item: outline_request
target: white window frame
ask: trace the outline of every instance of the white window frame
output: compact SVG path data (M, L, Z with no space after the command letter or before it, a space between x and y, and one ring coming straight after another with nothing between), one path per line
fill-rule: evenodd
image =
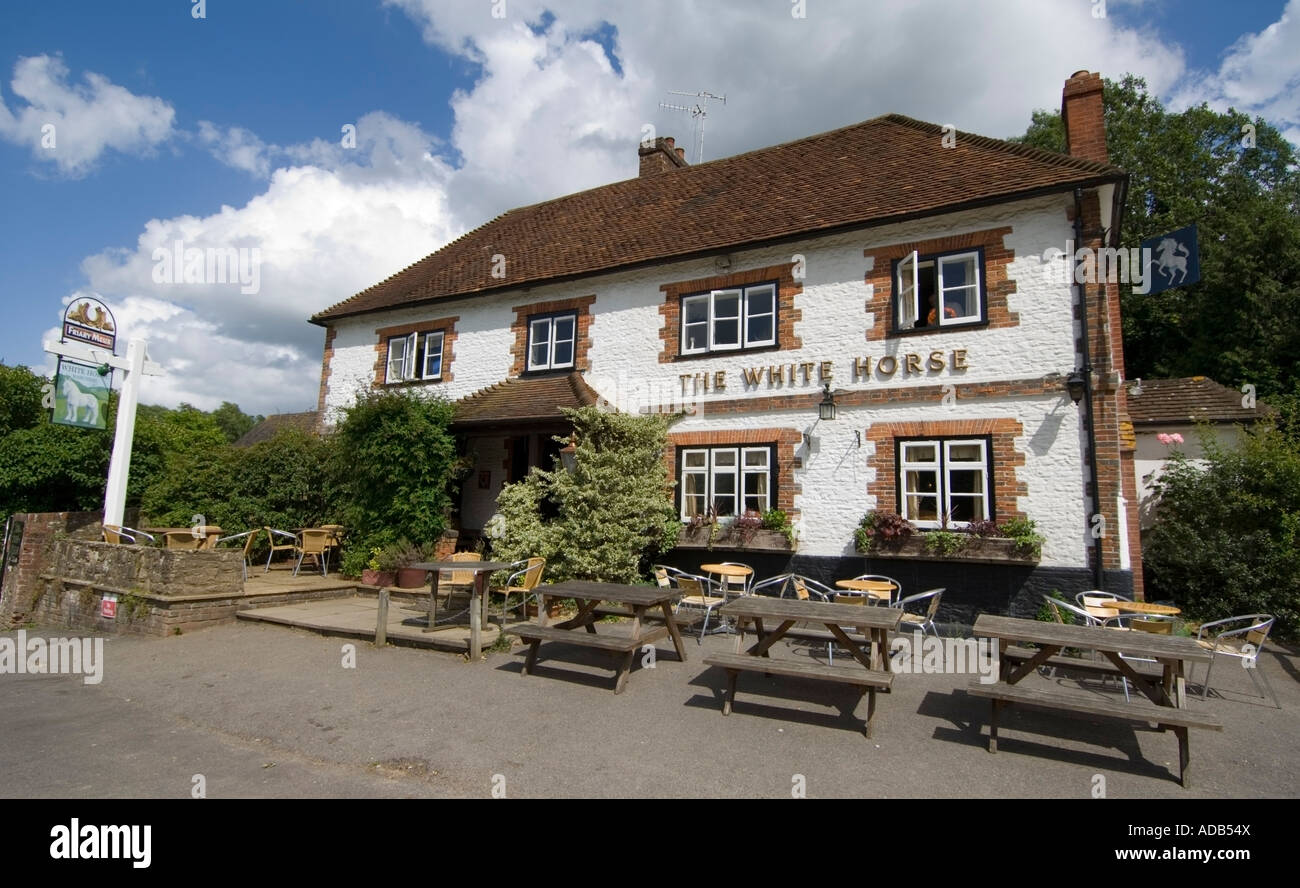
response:
M529 319L528 328L527 355L526 370L533 371L573 368L576 363L576 356L578 341L578 320L576 312L568 312ZM536 332L540 327L545 329L547 352L545 363L534 363L534 345L539 342ZM570 360L565 363L557 363L554 358L557 341L568 342L571 347ZM556 323L568 319L572 324L572 337L558 341L555 333Z
M932 330L949 326L964 326L983 322L983 264L981 251L973 250L930 255L923 258L914 250L898 263L895 284L896 299L895 304L896 329L900 331L915 330ZM919 292L919 269L927 265L933 267L935 272L935 287L933 311L936 315L936 323L917 328L915 324L920 315ZM973 314L949 318L943 310L945 292L967 290L972 292ZM974 282L945 288L943 277L943 265L967 260L971 261L974 274Z
M443 377L445 330L436 330L422 333L416 332L389 338L387 342L388 351L385 369L385 384L439 380ZM437 341L438 373L429 373L428 362L431 347Z
M735 351L777 345L778 289L776 283L766 282L757 284L726 288L683 297L681 301L679 353L683 355L694 355L725 351ZM705 302L707 309L705 346L693 348L687 346L688 327L696 326L700 323L686 324L687 305ZM750 339L750 319L760 317L771 317L771 335L763 339ZM717 322L735 320L737 324L737 342L719 343L717 336ZM751 313L749 302L751 294L769 290L771 295L771 310ZM719 316L717 307L718 297L737 297L737 315Z
M745 515L745 476L759 474L766 475L767 479L760 514L773 508L772 500L774 485L772 452L770 446L719 446L683 448L681 454L681 467L679 512L682 521L690 521L693 515L688 512L685 478L689 475L704 478L704 499L706 512L715 504L715 478L722 474L734 478L732 513L722 517L733 518ZM745 463L746 455L762 452L765 462L762 468L747 469ZM687 465L690 454L704 454L704 465L693 467ZM726 454L733 457L734 463L728 466L719 466L717 459L718 454Z
M897 465L899 514L919 528L938 529L945 526L943 517L952 514L953 495L950 474L954 471L970 471L978 465L982 475L983 493L981 497L982 513L977 520L989 520L991 516L992 478L989 442L983 438L936 438L932 439L907 439L900 441L897 453ZM936 479L936 492L924 496L935 496L939 518L932 520L921 520L911 513L907 488L907 474L909 470L934 472ZM953 446L974 445L980 447L981 463L964 462L953 465L950 455ZM907 456L909 446L931 446L935 448L936 462L910 461ZM950 528L969 526L969 521L948 521L945 525ZM974 495L958 493L956 497L960 499L976 499Z

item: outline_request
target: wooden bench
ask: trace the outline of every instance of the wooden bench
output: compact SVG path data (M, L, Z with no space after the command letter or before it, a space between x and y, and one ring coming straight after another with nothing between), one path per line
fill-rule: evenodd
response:
M1121 676L1117 667L1107 661L1093 660L1057 655L1048 658L1038 665L1046 667L1071 670L1082 673L1105 676ZM1036 656L1040 652L1034 648L1010 646L999 655L1002 660L1013 665L1020 665ZM1161 671L1142 668L1135 664L1134 671L1144 678L1158 681L1161 677Z
M507 627L506 632L517 635L535 645L543 641L551 641L618 652L625 652L633 650L652 639L647 639L645 635L640 638L616 635L600 635L580 632L532 623L522 623Z
M894 675L888 672L863 669L855 663L853 667L837 667L808 662L777 659L741 653L718 653L705 658L703 663L724 669L727 674L727 688L722 711L725 716L730 713L734 699L738 675L742 670L847 684L863 688L869 697L865 729L865 736L871 738L876 690L890 688Z
M991 699L989 752L996 753L999 711L1004 705L1015 704L1031 708L1060 711L1073 715L1109 718L1126 721L1156 724L1161 730L1172 729L1179 742L1179 780L1184 787L1190 786L1190 755L1188 733L1190 728L1222 730L1224 725L1211 717L1182 708L1155 705L1144 700L1135 699L1131 702L1120 702L1064 692L999 683L993 684L972 683L968 688L970 695Z

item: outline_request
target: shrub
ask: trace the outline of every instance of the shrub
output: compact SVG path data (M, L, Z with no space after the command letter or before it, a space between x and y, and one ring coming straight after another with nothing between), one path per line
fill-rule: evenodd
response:
M510 561L538 555L547 559L547 580L582 579L634 583L660 553L676 545L680 529L662 454L667 444L667 420L663 417L605 413L593 406L563 412L574 424L575 470L534 468L524 480L505 486L498 498L498 509L503 517L504 533L493 545L493 558Z
M1002 535L1015 541L1017 549L1023 553L1036 558L1041 555L1041 547L1046 538L1037 533L1035 521L1027 518L1013 518L1004 523L1000 529Z
M855 540L858 551L866 552L878 547L889 547L899 545L917 531L916 527L896 513L873 511L864 515L855 531Z
M419 542L432 542L441 535L453 504L454 483L465 473L465 461L458 457L454 438L449 430L454 408L445 400L426 398L410 390L360 393L332 435L332 459L343 523L355 537L373 547L404 538Z
M1262 611L1276 616L1279 636L1294 637L1300 629L1300 441L1274 428L1264 427L1245 433L1237 450L1226 450L1205 439L1205 465L1203 469L1179 455L1170 461L1158 482L1159 499L1155 524L1144 539L1148 589L1152 598L1177 600L1188 617L1204 621Z

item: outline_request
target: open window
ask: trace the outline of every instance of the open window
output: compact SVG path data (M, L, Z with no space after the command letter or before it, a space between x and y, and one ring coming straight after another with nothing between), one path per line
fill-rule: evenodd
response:
M414 381L434 381L442 379L444 335L443 330L423 333L413 332L404 336L393 337L388 340L388 349L385 382L389 384Z
M980 323L984 320L983 258L981 250L921 257L916 250L897 262L895 277L895 327L900 331L935 329Z

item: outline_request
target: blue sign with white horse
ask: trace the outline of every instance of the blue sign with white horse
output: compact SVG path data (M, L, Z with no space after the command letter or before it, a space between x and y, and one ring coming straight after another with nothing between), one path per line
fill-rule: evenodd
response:
M1189 285L1199 281L1199 258L1196 225L1190 225L1167 234L1147 239L1141 243L1141 254L1144 265L1144 278L1150 274L1148 294L1156 294L1168 289Z

